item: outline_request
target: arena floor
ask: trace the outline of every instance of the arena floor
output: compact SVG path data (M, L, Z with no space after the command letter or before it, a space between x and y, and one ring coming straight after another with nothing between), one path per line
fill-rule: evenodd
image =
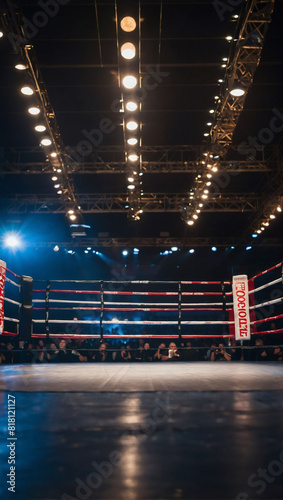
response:
M1 499L62 500L154 500L158 499L209 500L243 500L256 499L283 500L283 366L275 363L233 363L229 364L189 363L168 364L98 365L30 365L1 366L1 424L2 444L0 448L1 472ZM8 393L16 397L16 493L7 492L6 475L8 471L7 424L7 409Z

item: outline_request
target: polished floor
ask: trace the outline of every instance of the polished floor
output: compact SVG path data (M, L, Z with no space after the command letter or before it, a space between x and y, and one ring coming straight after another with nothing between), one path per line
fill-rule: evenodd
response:
M2 388L1 395L0 497L4 500L12 499L51 500L162 500L176 499L191 500L283 500L283 397L282 367L277 364L215 364L197 363L169 365L111 365L101 366L77 365L0 367ZM7 429L7 403L9 394L16 397L16 493L8 492L6 482L8 450L6 445Z

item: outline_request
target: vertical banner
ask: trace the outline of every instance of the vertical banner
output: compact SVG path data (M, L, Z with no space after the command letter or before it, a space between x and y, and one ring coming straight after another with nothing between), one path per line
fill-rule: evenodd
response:
M0 335L3 334L4 328L4 293L6 274L6 264L4 261L0 260Z
M251 337L250 330L249 299L248 288L248 280L247 275L239 275L233 277L233 299L235 326L235 336L236 340L250 340Z

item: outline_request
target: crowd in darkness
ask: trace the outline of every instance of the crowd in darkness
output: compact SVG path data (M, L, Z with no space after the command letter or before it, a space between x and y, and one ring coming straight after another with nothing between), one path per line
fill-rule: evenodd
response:
M132 340L125 344L121 340L101 341L90 339L51 339L32 339L27 342L22 340L16 341L9 340L0 342L0 364L37 363L46 363L123 362L151 362L206 361L219 362L242 361L283 361L283 349L279 347L270 347L264 344L263 338L257 337L254 344L251 348L242 350L233 338L230 346L222 342L212 343L201 342L201 346L197 347L190 341L180 343L172 342L167 343L150 344L147 340L139 339ZM276 344L280 343L277 338Z

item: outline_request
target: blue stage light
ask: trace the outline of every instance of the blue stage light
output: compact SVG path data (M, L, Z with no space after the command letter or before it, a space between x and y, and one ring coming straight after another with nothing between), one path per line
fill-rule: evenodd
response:
M123 250L122 253L122 255L126 257L126 255L127 257L129 252L127 250Z

